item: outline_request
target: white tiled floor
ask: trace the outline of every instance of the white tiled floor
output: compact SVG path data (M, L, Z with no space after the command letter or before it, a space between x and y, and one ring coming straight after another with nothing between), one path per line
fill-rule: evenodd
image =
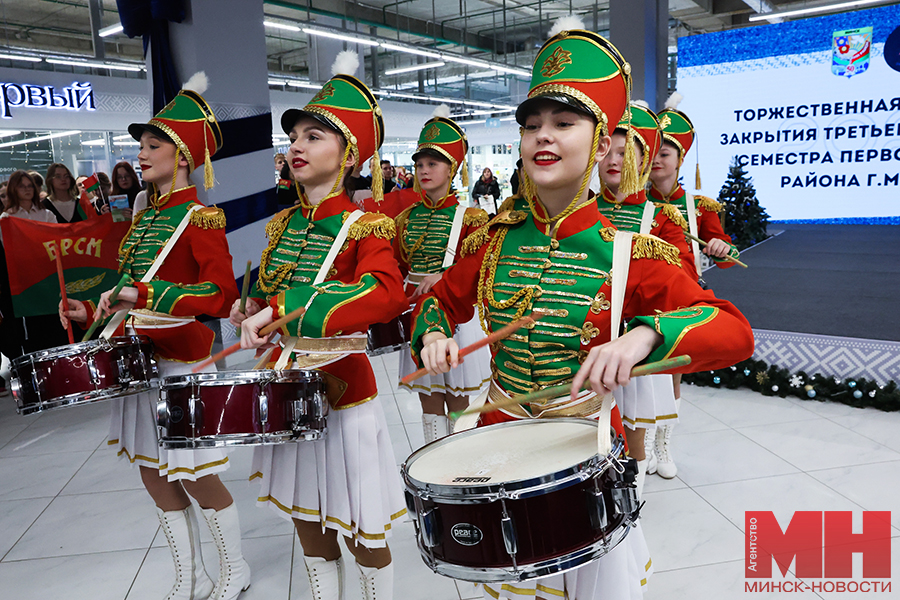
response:
M743 598L744 510L772 510L783 526L795 510L894 510L893 553L895 567L900 557L900 414L854 409L843 405L764 397L748 390L718 390L688 386L674 440L679 476L671 481L649 476L646 486L643 525L655 568L645 600ZM149 497L142 489L137 472L118 460L105 444L108 408L101 403L24 417L16 415L9 396L0 399L0 599L11 600L54 598L102 600L162 600L172 582L172 564ZM289 522L255 505L256 486L246 482L252 449L241 448L231 451L232 468L223 476L240 509L244 552L253 570L253 585L241 599L310 600L310 594L300 549ZM432 574L420 560L411 522L398 525L390 542L396 569L397 600L457 600L481 597L473 585ZM384 387L381 394L398 464L423 443L417 396ZM397 353L373 360L380 384L392 380L397 372ZM214 560L215 551L208 534L204 534L203 553ZM347 600L360 598L358 586L348 577ZM785 592L753 595L771 600L789 596ZM789 595L808 598L829 597L807 593Z

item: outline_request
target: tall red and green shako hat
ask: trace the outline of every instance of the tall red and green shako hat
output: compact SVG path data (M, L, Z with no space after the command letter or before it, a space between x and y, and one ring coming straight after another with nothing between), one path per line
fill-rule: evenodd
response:
M662 144L662 133L659 119L653 111L641 101L632 101L629 106L628 112L624 115L615 129L627 132L630 127L634 133L634 140L643 147L643 159L639 173L641 188L645 186L649 176L653 159L658 152Z
M419 137L416 152L412 155L412 159L415 163L422 154L433 153L451 162L450 186L457 173L461 171L462 184L467 190L469 185L468 168L466 162L466 158L468 150L468 141L464 132L455 121L449 118L450 110L447 105L443 104L436 108L431 119L425 123ZM418 192L422 192L417 177L413 188Z
M201 94L205 92L208 86L208 81L204 72L198 72L189 79L173 100L166 105L157 115L146 124L136 123L129 125L128 130L134 139L139 141L144 132L148 131L164 139L168 139L176 144L176 152L186 157L191 173L201 164L204 164L204 187L209 190L215 182L211 158L224 143L220 127L212 110ZM178 160L176 155L176 173Z
M664 109L658 113L664 141L671 142L679 151L679 168L686 155L693 145L696 138L696 132L692 123L686 114L676 108L683 97L675 91L667 101ZM700 183L699 160L696 167L696 189L700 189Z
M584 25L577 18L563 17L550 32L551 37L541 48L534 62L528 98L516 109L516 120L522 127L537 103L543 100L552 100L593 116L597 122L591 153L583 187L589 182L594 163L593 159L601 136L609 135L611 125L619 123L630 100L631 88L630 66L615 46L601 35L583 29ZM629 133L621 189L629 194L638 192L639 185L636 167L628 168L628 164L634 164L633 133ZM525 172L523 182L526 195L533 194L533 187Z
M290 109L284 112L281 118L282 128L288 135L301 117L309 116L342 134L346 142L346 148L339 175L332 190L332 194L340 187L344 176L344 163L351 154L355 157L357 165L371 156L377 164L379 160L378 151L384 140L384 123L381 110L374 96L367 86L353 75L359 67L359 60L356 51L346 50L339 53L332 67L333 77L317 92L303 109ZM381 170L376 168L372 170L372 193L377 203L383 200L383 183Z

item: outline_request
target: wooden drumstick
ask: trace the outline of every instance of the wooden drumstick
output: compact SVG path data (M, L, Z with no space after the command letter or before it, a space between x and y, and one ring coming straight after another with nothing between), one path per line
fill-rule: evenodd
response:
M450 419L457 419L464 415L471 414L486 413L513 406L532 403L541 400L561 397L572 392L572 384L566 384L529 393L495 403L486 404L450 414ZM686 355L676 357L633 367L630 377L637 377L656 373L691 364L691 357ZM585 381L581 390L590 389L590 381Z
M488 335L484 338L459 350L458 357L461 359L465 356L474 352L481 348L510 336L521 328L537 321L531 316L526 316ZM401 382L407 384L427 374L427 369L421 368L416 371L402 378Z
M735 258L731 257L730 255L726 255L723 259L738 265L744 268L748 268L748 265ZM704 247L709 244L698 237L697 237L687 232L684 233L686 237L695 241L699 244Z
M249 284L251 275L252 261L248 260L246 265L245 276L243 280L239 309L240 313L245 313L247 299L249 291Z
M118 295L130 278L128 274L123 274L110 296L110 305L112 305L118 300ZM86 332L82 339L82 342L88 341L91 337L98 326L105 319L101 318L97 318L91 325Z
M55 246L55 256L62 303L64 307L68 307L67 296L62 263L61 258L61 249L58 241ZM74 344L74 336L71 321L70 319L67 325L67 332L69 344Z
M300 307L262 328L259 332L260 337L265 336L275 331L286 324L301 317L305 312L305 307ZM214 354L207 359L197 364L192 370L193 373L197 373L204 368L234 353L240 349L241 344L238 342L219 352Z

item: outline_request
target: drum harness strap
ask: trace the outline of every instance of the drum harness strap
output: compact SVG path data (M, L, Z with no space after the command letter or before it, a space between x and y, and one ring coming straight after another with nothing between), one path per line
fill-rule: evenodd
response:
M650 234L651 226L656 208L653 202L647 201L644 206L639 232L642 234Z
M367 339L365 334L353 335L335 336L326 339L312 338L303 338L295 336L283 336L282 341L282 352L274 368L280 370L287 369L294 351L340 355L365 352ZM366 213L356 210L351 213L342 226L311 285L316 286L322 283L325 279L347 238L350 227ZM328 349L328 344L333 341L337 341L339 348ZM317 294L313 294L306 306L307 310ZM305 342L309 340L308 348Z
M633 232L617 231L614 239L612 267L611 272L615 275L612 279L612 288L610 317L611 321L610 341L617 339L621 328L625 294L630 266ZM607 456L612 450L611 441L608 433L611 419L611 410L615 404L614 397L610 394L600 398L598 417L598 449L600 456ZM583 391L576 402L567 406L568 396L548 402L551 411L560 411L559 416L570 416L561 414L563 410L567 412L576 406L587 404L586 408L597 403L591 401L597 396L593 392ZM487 401L489 396L510 398L508 394L496 385L492 379L490 386L469 406L479 408ZM459 418L454 427L454 432L462 431L476 427L479 414L470 413Z
M448 239L448 243L442 264L442 269L446 269L452 265L456 256L456 250L461 235L464 218L467 208L461 204L457 205ZM407 277L407 282L418 286L422 280L430 274L410 272Z
M182 220L152 264L141 279L141 283L149 283L163 264L165 260L190 222L190 218L194 211L204 208L203 205L197 204L188 210ZM112 318L101 334L101 339L109 339L114 333L120 324L131 314L138 316L144 316L143 312L119 311ZM153 318L173 322L172 327L193 322L194 318L183 318L154 314Z

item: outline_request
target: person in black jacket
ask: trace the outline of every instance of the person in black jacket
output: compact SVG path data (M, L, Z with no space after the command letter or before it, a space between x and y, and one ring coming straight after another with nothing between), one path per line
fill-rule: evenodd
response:
M494 177L490 168L485 168L481 176L475 184L473 189L472 194L479 206L484 209L492 216L497 213L496 202L500 197L501 194L498 182ZM489 200L483 204L480 197L486 197L493 196L493 201Z

